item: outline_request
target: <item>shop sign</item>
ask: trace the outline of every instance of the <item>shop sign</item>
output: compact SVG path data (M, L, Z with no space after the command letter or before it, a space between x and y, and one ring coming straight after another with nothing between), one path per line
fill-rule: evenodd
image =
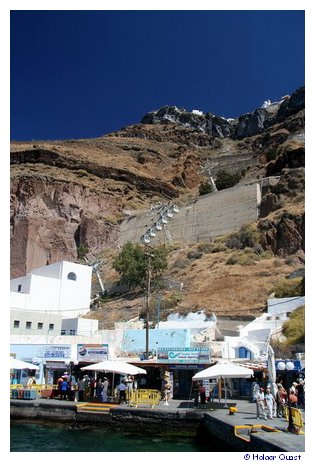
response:
M77 356L78 362L99 362L104 361L108 359L108 344L78 344L77 351Z
M67 365L63 362L46 361L46 368L57 370L63 369L67 369Z
M191 364L200 363L208 363L210 360L210 348L188 348L159 348L157 351L157 361L163 363L193 363Z
M51 359L70 359L71 357L71 346L61 345L41 345L38 349L36 353L36 357L39 358L48 360Z
M202 370L204 369L204 365L194 364L175 364L169 367L171 368L169 369L174 370Z

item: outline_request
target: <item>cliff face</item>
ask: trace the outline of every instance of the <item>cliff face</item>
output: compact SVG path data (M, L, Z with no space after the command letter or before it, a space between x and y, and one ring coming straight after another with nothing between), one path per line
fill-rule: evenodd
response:
M61 260L76 261L78 254L78 248L83 245L92 251L96 251L104 247L115 247L118 237L117 226L109 221L106 217L112 216L115 211L119 211L119 203L113 196L106 194L99 194L84 186L65 181L58 181L41 176L22 176L11 180L11 277L17 277L25 274L34 268Z
M83 249L95 254L107 248L119 248L119 223L128 215L142 209L150 209L151 204L177 200L180 205L199 195L199 185L208 180L204 167L209 160L214 176L221 169L231 173L242 173L242 182L253 181L267 175L280 175L283 168L296 169L304 167L304 139L291 140L292 136L299 135L304 129L304 88L298 90L275 110L261 109L232 120L210 114L190 113L184 110L172 107L165 107L146 115L140 124L132 125L105 136L92 139L57 141L11 142L11 278L21 276L34 268L61 260L77 261L79 251ZM261 232L265 235L264 247L272 249L278 254L284 254L285 244L275 244L279 237L277 225L265 224ZM283 206L284 196L279 197L278 191L269 191L269 197L263 201L262 209L264 217Z

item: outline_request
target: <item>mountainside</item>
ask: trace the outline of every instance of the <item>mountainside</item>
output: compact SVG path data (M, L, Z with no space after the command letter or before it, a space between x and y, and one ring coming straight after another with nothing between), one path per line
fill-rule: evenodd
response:
M117 284L117 276L110 266L110 260L119 250L121 224L128 216L149 210L152 205L171 201L180 207L190 203L198 197L200 184L209 182L209 167L214 178L222 171L239 175L239 185L257 182L263 185L259 220L254 223L255 243L242 242L236 247L227 244L228 237L224 236L205 251L197 250L203 243L190 245L178 242L170 246L168 278L180 279L185 288L175 309L220 308L223 313L247 311L256 306L260 311L276 279L286 276L304 264L304 88L300 88L290 96L279 102L232 120L197 111L189 112L173 107L165 107L145 115L140 123L123 128L119 131L93 139L55 141L11 142L11 277L18 277L37 267L60 260L76 261L84 253L107 258L102 277L113 284ZM134 314L131 308L125 312L126 300L112 301L114 321ZM234 252L248 252L248 263L227 263ZM275 181L260 183L264 177L277 177ZM142 302L134 302L137 312ZM197 258L190 257L195 252L202 254ZM261 257L264 252L269 252L268 258ZM254 251L250 256L248 248Z

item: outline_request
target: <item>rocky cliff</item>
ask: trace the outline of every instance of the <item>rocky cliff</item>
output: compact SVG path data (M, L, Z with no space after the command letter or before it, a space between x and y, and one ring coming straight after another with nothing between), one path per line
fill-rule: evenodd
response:
M123 128L117 132L93 139L55 141L11 142L11 277L21 276L36 267L64 259L73 261L86 251L95 254L106 249L117 249L119 245L119 225L125 217L140 210L149 209L152 203L174 201L180 205L190 201L199 194L199 186L208 179L203 167L209 160L213 165L214 175L221 169L234 173L242 173L241 180L244 184L272 175L282 175L283 169L295 171L304 168L304 140L301 134L304 129L304 87L274 108L260 109L232 120L210 114L191 113L174 107L165 107L146 115L140 123ZM261 211L265 221L261 228L264 246L278 255L284 255L303 247L304 220L296 218L302 214L300 208L295 210L297 198L291 197L287 218L271 215L282 212L289 196L285 191L278 188L265 190ZM293 226L297 227L301 238L294 238ZM285 240L295 239L295 244L285 246ZM284 233L285 226L291 230ZM300 182L300 191L305 186Z
M265 108L260 108L250 113L245 114L235 119L229 119L215 115L209 112L204 114L199 111L189 112L182 108L178 108L174 106L165 106L156 111L152 111L145 115L141 121L142 124L165 124L174 123L181 126L206 133L210 136L221 138L230 137L236 139L241 139L261 133L266 129L284 120L289 116L294 114L304 108L305 104L305 89L302 87L297 90L289 97L285 98L279 102L276 102Z

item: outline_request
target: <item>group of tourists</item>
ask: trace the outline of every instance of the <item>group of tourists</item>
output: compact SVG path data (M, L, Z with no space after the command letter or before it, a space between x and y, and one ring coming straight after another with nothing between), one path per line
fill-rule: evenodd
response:
M73 389L74 399L76 401L86 401L90 399L95 399L101 403L105 403L111 400L112 385L110 381L107 377L99 378L95 380L87 375L85 375L76 380L73 376L70 387L69 377L60 377L57 381L59 399L70 400L70 390ZM129 375L122 379L121 381L114 390L114 399L117 398L119 403L123 402L126 403L130 400L132 390L137 387L137 380L135 380L133 376Z
M285 388L281 379L276 384L276 392L274 397L271 391L271 387L269 384L265 389L257 383L254 385L253 394L256 405L256 418L261 419L262 418L266 420L276 417L285 417L286 413L286 406L297 408L304 409L305 401L305 380L301 379L297 379L297 382L293 382L288 391Z

